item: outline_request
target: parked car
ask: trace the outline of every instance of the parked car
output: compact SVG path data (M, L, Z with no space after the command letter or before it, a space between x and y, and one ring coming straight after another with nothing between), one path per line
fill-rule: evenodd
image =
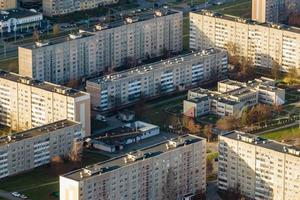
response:
M11 194L16 197L20 197L22 195L20 193L16 192L12 192Z
M19 198L23 199L27 199L29 198L25 195L23 194L19 196L21 197Z

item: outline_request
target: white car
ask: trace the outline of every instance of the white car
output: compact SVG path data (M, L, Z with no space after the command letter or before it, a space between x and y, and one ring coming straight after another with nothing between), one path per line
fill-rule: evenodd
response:
M16 192L12 192L11 194L16 197L20 197L22 195L20 193Z

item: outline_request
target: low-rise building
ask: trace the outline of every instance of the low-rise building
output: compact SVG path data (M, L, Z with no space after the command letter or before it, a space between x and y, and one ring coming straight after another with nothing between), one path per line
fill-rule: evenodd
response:
M100 163L95 164L60 176L60 200L83 200L87 199L94 200L103 199L118 200L122 199L127 200L150 199L161 200L165 199L166 188L171 188L172 194L174 200L182 200L185 195L193 196L198 191L204 192L206 189L206 140L193 135L185 135L171 140L162 142L146 148Z
M14 9L10 10L0 11L0 32L2 37L4 35L2 34L17 32L26 32L31 31L40 26L43 19L43 17L42 13L40 13L32 9L31 10L19 9Z
M87 81L86 86L87 92L91 94L91 98L92 106L97 108L103 111L132 103L144 98L151 98L177 91L183 90L216 80L221 80L227 77L227 52L219 49L210 49L202 51L194 52L177 56L172 58L134 68L93 79Z
M182 34L183 16L182 12L169 9L164 9L156 10L150 9L142 12L136 11L122 15L116 15L114 19L107 15L107 21L94 27L71 34L67 36L34 43L34 44L23 47L19 47L19 73L37 80L48 81L53 83L64 84L73 81L79 81L83 78L95 77L105 73L110 73L116 68L125 66L129 67L148 59L162 56L167 53L179 53L182 49Z
M253 106L260 103L271 105L280 105L284 104L285 100L285 90L275 86L275 81L272 79L262 77L246 83L230 80L228 79L218 82L218 91L212 91L200 88L193 89L188 92L188 99L184 100L183 111L186 116L192 117L196 117L211 113L221 116L235 116L239 117L242 113L245 108Z
M90 116L90 94L62 86L46 82L37 81L27 77L20 76L20 75L3 71L0 71L0 124L9 127L13 130L18 131L23 130L27 130L31 128L37 127L60 120L67 119L80 122L82 126L85 136L89 136L91 131Z
M72 151L77 151L75 153L80 156L82 149L82 139L83 135L80 123L68 120L63 120L24 131L15 133L0 137L0 178L20 173L51 162L51 159L56 156L65 157L69 157Z
M289 145L261 138L254 135L236 131L233 131L219 136L218 181L218 189L225 191L234 190L238 189L242 194L252 199L289 200L298 200L300 196L300 149Z
M139 142L142 140L155 136L159 134L160 134L160 129L158 126L150 124L145 122L140 121L136 121L132 123L129 123L121 127L112 130L106 131L104 136L100 136L92 139L91 142L94 148L108 152L115 152L121 150L123 150L125 146L131 144Z

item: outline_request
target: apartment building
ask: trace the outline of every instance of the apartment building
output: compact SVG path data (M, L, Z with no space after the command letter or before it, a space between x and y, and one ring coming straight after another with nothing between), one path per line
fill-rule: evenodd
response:
M96 107L101 110L106 110L135 102L143 98L149 98L158 96L169 93L187 89L214 80L220 80L226 78L227 74L227 52L219 49L207 49L209 50L200 51L181 55L168 59L119 72L86 81L86 91L91 94L91 102L93 107Z
M281 12L284 8L284 1L282 0L252 0L252 20L254 20L263 23L267 22L271 22L278 23L280 20L280 14Z
M65 87L45 82L38 81L12 73L0 71L0 124L6 126L11 127L12 130L27 130L31 128L38 127L53 122L65 119L77 121L81 123L85 136L90 136L90 95L86 93Z
M271 105L280 105L284 104L285 100L285 90L277 87L275 87L275 80L264 77L245 83L227 79L218 82L218 91L213 91L209 90L200 88L189 90L187 100L184 100L184 106L183 111L186 116L192 117L196 117L205 115L210 113L215 114L221 116L235 116L240 117L242 113L245 108L253 106L260 103Z
M0 178L20 173L51 162L51 159L56 156L68 157L72 151L76 150L76 153L80 154L82 149L82 139L83 135L80 123L68 120L63 120L21 132L16 133L9 135L0 137Z
M43 14L46 16L53 16L69 14L77 11L81 11L98 8L100 6L104 6L118 3L118 0L62 0L44 0L42 1L43 9Z
M66 83L73 80L79 80L84 77L98 76L104 72L110 72L114 69L126 65L130 65L131 61L137 63L147 59L162 56L166 52L177 53L182 50L182 12L166 9L155 10L151 9L143 11L135 11L135 13L124 14L122 18L118 15L112 20L87 30L81 30L75 34L71 34L65 38L55 39L36 43L29 47L19 47L19 73L33 78L39 80L62 84Z
M284 20L288 15L292 13L296 14L300 12L300 2L297 0L252 0L252 20L254 20L261 23L269 22L278 23Z
M300 39L300 29L298 28L284 25L280 25L269 23L259 23L255 21L249 20L227 15L224 15L207 11L203 11L198 13L190 13L190 49L204 49L212 47L226 48L227 44L235 46L235 54L252 61L257 66L271 68L276 62L281 66L283 71L286 71L290 68L295 68L300 70L300 43L298 42Z
M105 162L95 164L64 175L60 176L60 200L82 200L86 199L95 200L101 199L120 200L141 200L148 199L163 200L165 194L163 188L168 187L173 192L174 200L182 200L184 196L189 199L194 195L196 191L206 191L206 140L193 135L187 135L162 142L158 144L109 160Z
M233 131L219 136L219 153L218 188L225 191L231 189L235 189L238 187L242 194L247 196L252 199L281 200L298 200L300 195L300 149L295 147L269 140L263 139L254 135L236 131Z
M2 10L15 9L17 6L17 0L0 0L0 10Z

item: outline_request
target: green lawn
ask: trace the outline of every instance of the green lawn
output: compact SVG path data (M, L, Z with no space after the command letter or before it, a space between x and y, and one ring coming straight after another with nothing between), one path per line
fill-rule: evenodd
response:
M293 126L295 127L291 127L280 130L275 131L259 135L261 136L259 137L268 138L266 139L271 139L279 141L292 139L299 138L300 138L300 131L299 126Z
M142 115L139 119L144 121L158 125L162 127L165 126L176 123L178 120L176 116L174 115L169 114L164 110L168 107L177 105L183 102L183 100L187 97L184 95L180 95L182 96L167 96L156 99L150 102L145 103L144 107L144 111ZM133 110L139 108L135 108L133 108L135 107L129 108Z
M18 191L23 193L27 195L30 199L35 200L55 200L59 198L51 197L49 195L50 193L59 191L59 175L84 166L98 162L100 162L108 159L108 157L99 154L89 153L84 153L83 160L81 163L73 163L69 162L61 164L59 164L56 166L47 165L43 166L22 174L6 178L1 180L0 185L0 189L8 191Z
M235 2L224 4L219 6L215 6L211 9L217 12L230 15L239 16L247 18L250 18L251 16L251 0L236 0Z

